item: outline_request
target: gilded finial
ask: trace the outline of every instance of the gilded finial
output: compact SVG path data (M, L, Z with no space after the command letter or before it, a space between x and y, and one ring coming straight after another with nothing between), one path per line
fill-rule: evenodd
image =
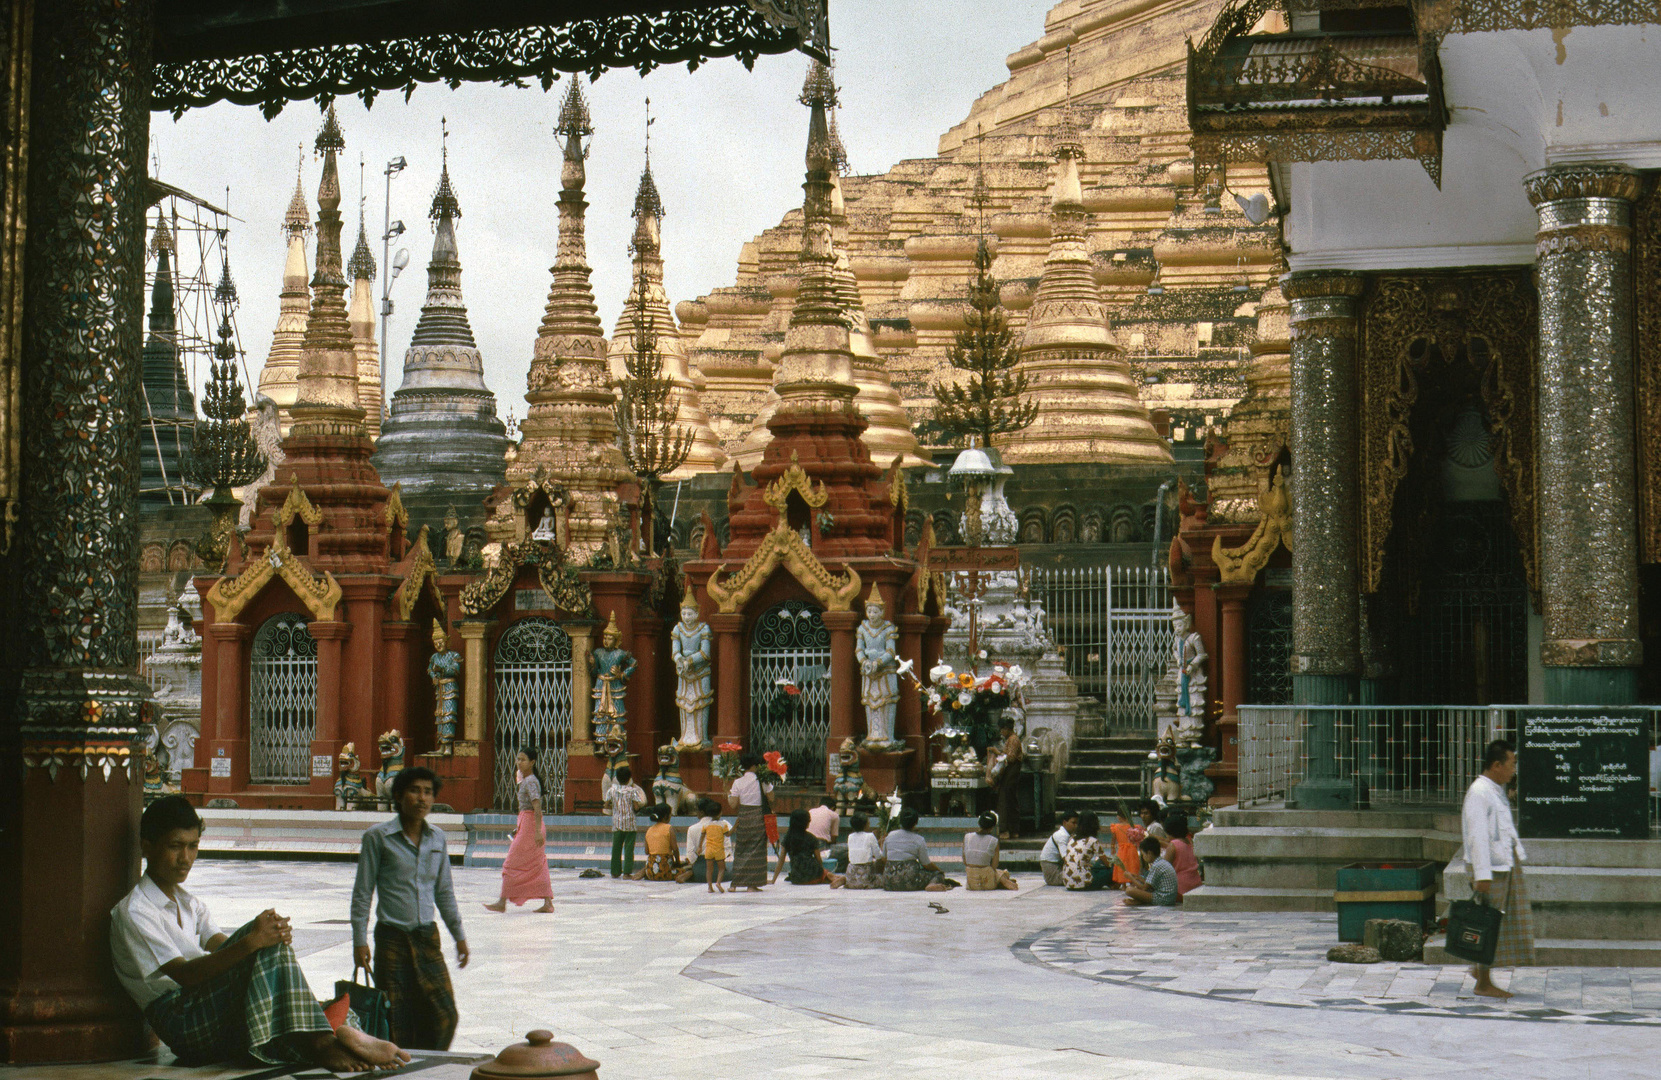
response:
M354 280L372 281L376 278L377 266L367 241L365 217L366 196L364 192L364 159L360 154L360 212L359 233L354 251L346 267Z
M324 124L320 130L314 145L316 154L325 155L337 153L345 148L345 142L333 102L327 108Z
M560 110L554 133L564 139L567 157L574 155L585 160L589 149L582 142L593 135L590 110L581 88L579 76L573 74Z
M154 233L148 249L150 255L155 255L160 252L176 253L176 249L171 233L167 225L165 212L159 209Z
M1083 145L1074 111L1073 102L1071 45L1066 48L1066 71L1063 108L1054 138L1054 153L1056 157L1083 158Z
M436 224L445 217L458 218L462 216L457 198L448 174L447 163L447 121L441 117L441 136L443 143L441 175L429 213L429 219Z

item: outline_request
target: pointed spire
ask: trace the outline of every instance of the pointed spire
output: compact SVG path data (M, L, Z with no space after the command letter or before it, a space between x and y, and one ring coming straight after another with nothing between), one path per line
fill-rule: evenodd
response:
M1055 145L1056 166L1051 202L1051 237L1043 271L1022 338L1019 370L1027 376L1038 415L1028 428L1008 435L1003 455L1006 463L1043 463L1064 461L1169 463L1170 449L1152 426L1123 352L1110 330L1109 310L1098 285L1088 246L1088 216L1082 198L1078 167L1085 151L1071 118L1070 75L1068 101Z
M371 282L376 279L377 265L367 240L365 217L365 197L363 193L363 161L360 156L360 213L359 230L356 245L347 267L354 282L359 281Z
M314 150L324 159L318 194L317 243L312 287L312 302L299 364L297 397L291 413L296 427L309 426L320 432L338 434L343 426L362 434L363 411L360 405L356 361L345 301L346 286L340 244L342 225L339 209L341 194L337 157L346 145L334 105L329 105Z
M674 480L722 467L726 459L700 399L664 286L660 223L665 211L651 171L649 135L652 121L648 112L644 161L633 212L637 225L629 250L634 262L633 282L611 340L610 368L612 380L620 385L631 375L632 356L649 351L662 358L662 376L672 383L670 394L675 410L671 427L691 435L691 445L685 458L663 476Z
M635 480L618 447L607 348L591 285L585 235L585 161L594 129L578 76L572 75L554 132L562 147L559 241L552 279L527 378L529 412L520 426L521 445L508 471L508 481L519 493L546 482L564 487L568 498L568 557L580 561L603 545L618 511L618 487ZM496 501L488 529L493 541L518 543L529 531L510 498Z
M157 259L156 275L148 321L150 340L173 341L177 326L174 308L174 285L170 259L174 244L163 213L158 213L156 229L149 250Z
M402 384L393 395L376 450L375 463L384 483L400 483L405 496L438 494L472 503L501 484L508 441L495 398L483 381L483 364L469 320L461 285L461 271L454 223L461 211L447 168L447 122L440 122L444 147L440 177L431 208L436 233L428 269L429 287L404 360Z
M304 151L302 146L297 165L296 187L284 219L284 228L291 238L302 237L311 230L311 226L308 206L303 188L303 169Z

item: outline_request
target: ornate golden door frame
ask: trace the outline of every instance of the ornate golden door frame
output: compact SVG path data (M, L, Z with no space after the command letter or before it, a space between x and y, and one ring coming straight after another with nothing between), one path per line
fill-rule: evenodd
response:
M1382 583L1398 488L1409 471L1415 449L1410 424L1427 349L1413 350L1416 342L1434 343L1448 357L1480 340L1486 347L1486 360L1478 375L1483 409L1494 437L1495 466L1508 501L1513 531L1518 539L1530 591L1539 596L1538 541L1536 522L1535 402L1537 307L1529 266L1488 270L1413 274L1382 274L1371 278L1362 304L1360 369L1361 399L1360 451L1363 498L1361 569L1363 594L1377 593Z

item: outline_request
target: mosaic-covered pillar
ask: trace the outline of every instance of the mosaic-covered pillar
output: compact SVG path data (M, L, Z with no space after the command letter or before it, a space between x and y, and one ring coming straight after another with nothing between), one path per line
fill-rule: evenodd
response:
M1359 623L1358 532L1360 492L1358 433L1357 302L1365 281L1360 274L1337 271L1311 271L1288 274L1281 283L1291 309L1291 449L1294 502L1292 671L1295 703L1316 706L1354 703L1359 667ZM1308 767L1294 794L1300 809L1346 808L1354 804L1352 781L1338 776L1336 723L1330 711L1311 715L1306 744Z
M1549 168L1525 178L1526 190L1539 215L1536 261L1539 298L1538 458L1541 577L1545 627L1542 653L1547 701L1560 704L1627 704L1637 701L1640 646L1635 487L1632 203L1639 193L1639 177L1624 165L1582 164Z
M1 745L0 843L0 1062L125 1058L139 1049L140 1017L109 968L108 910L132 885L138 873L137 826L142 800L138 731L149 688L136 674L141 313L144 308L144 220L153 8L151 0L58 0L34 4L22 353L19 509L7 595L0 691ZM13 58L32 44L11 34L4 45Z

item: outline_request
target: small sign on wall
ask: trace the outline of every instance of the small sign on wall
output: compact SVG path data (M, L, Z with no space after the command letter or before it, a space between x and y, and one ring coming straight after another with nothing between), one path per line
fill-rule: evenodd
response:
M551 611L556 609L556 605L543 589L515 589L515 608L519 611Z
M216 778L229 778L231 774L231 759L227 757L215 757L210 760L210 776Z
M312 777L332 778L333 773L331 755L312 755Z

